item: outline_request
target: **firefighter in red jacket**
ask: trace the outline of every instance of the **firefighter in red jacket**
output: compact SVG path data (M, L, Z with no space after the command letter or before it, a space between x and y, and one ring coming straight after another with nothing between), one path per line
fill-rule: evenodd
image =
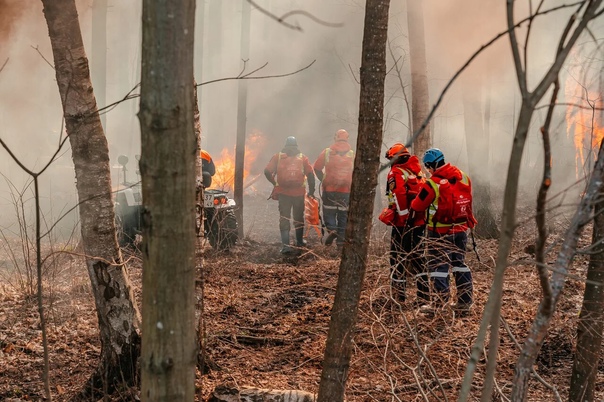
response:
M445 162L443 152L435 147L426 151L423 157L423 163L431 176L422 187L418 195L411 203L412 214L427 213L429 269L436 296L431 307L424 312L431 312L447 303L449 299L449 270L451 266L457 291L457 302L451 306L461 315L468 313L473 302L473 283L471 270L465 263L466 248L468 237L468 229L475 226L476 221L472 215L465 221L450 223L443 223L441 218L436 219L438 208L440 187L460 181L466 184L471 188L470 178L454 165Z
M391 277L391 287L393 296L403 303L406 298L406 279L407 273L411 273L416 279L417 291L416 305L420 306L429 303L429 293L428 278L425 267L426 262L424 256L422 244L425 228L425 220L422 214L417 214L413 222L409 222L409 207L412 200L416 197L421 186L425 181L422 175L419 159L415 155L411 155L406 147L402 144L396 143L386 151L385 157L390 160L391 166L387 179L387 193L389 208L394 209L394 221L391 233L390 255Z
M278 204L280 216L279 223L280 233L283 246L281 250L281 254L289 254L297 250L290 248L290 222L293 212L293 221L295 232L296 246L299 248L305 246L304 236L304 215L306 188L308 183L308 197L314 197L315 187L315 178L313 170L307 157L300 152L295 137L291 136L286 139L285 145L281 152L274 155L265 168L264 172L265 176L274 187L271 197L278 200Z
M349 205L350 189L352 182L352 175L354 163L354 152L349 143L349 133L343 129L339 129L334 136L334 143L321 152L314 164L314 171L317 177L322 183L322 190L323 218L328 234L325 240L325 245L331 245L335 239L339 249L342 245L344 240Z

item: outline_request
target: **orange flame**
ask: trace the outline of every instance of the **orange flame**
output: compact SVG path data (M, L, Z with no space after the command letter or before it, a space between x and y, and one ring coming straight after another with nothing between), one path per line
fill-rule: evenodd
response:
M584 168L590 156L594 162L598 153L593 151L598 149L604 137L604 127L602 124L600 110L603 105L601 94L589 91L581 85L577 85L569 91L567 86L567 98L577 100L567 107L566 113L567 131L567 136L572 137L575 147L576 176L579 177L580 170ZM577 109L576 104L583 106Z
M235 164L235 147L231 148L224 148L218 158L214 158L214 162L216 167L216 173L213 179L214 184L213 187L221 188L226 191L230 191L234 189ZM266 138L258 131L252 131L246 138L244 166L243 181L244 179L244 188L250 187L260 174L254 174L253 167L260 152L266 143Z

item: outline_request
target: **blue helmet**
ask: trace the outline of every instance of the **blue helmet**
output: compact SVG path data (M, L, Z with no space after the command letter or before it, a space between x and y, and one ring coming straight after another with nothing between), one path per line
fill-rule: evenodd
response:
M426 165L436 166L442 163L444 163L444 155L440 149L436 148L431 148L426 151L423 156L423 163Z

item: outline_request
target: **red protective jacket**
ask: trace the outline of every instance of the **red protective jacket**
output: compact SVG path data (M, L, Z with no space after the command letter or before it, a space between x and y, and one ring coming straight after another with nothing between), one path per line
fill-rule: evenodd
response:
M289 196L304 196L306 193L306 186L308 183L309 193L313 194L315 190L314 173L313 169L307 157L295 148L295 150L291 150L284 148L283 152L278 153L273 156L265 168L265 175L271 182L275 182L274 194L281 194ZM301 174L307 177L302 179L299 186L293 187L285 187L279 184L278 169L279 171L279 162L287 158L295 158L300 160L300 164Z
M409 207L411 202L417 195L425 180L422 176L421 168L418 157L413 154L405 163L393 165L388 173L387 182L387 194L389 203L389 207L396 211L394 226L405 226L409 216ZM412 222L410 222L412 226L420 226L425 224L425 214L415 214Z
M316 175L322 183L322 187L325 192L332 192L349 193L352 181L352 175L354 163L354 152L348 142L341 140L337 141L328 148L324 149L318 157L314 164L314 170Z
M418 213L426 217L426 212L434 202L436 197L436 193L430 181L437 184L442 178L450 181L461 180L464 173L455 166L448 163L434 171L432 175L422 186L417 197L411 202L411 208L417 216ZM444 224L432 222L432 216L428 213L427 221L429 230L433 230L440 234L465 232L469 228L466 223L454 224Z

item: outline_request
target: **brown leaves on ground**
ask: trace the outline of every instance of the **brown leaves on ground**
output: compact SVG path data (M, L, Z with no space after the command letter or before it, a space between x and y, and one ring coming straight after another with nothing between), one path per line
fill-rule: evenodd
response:
M205 341L210 371L197 374L198 401L206 400L217 385L274 389L296 389L316 393L320 377L322 357L337 280L339 260L335 247L325 247L311 236L309 249L298 259L285 259L279 252L280 244L245 240L228 254L205 247L203 253L203 282L199 270L198 297L204 296ZM489 291L497 245L495 241L478 241L481 263L468 251L468 265L473 269L476 303L468 317L459 318L448 308L433 317L422 316L412 306L414 292L408 288L409 302L400 305L390 297L387 246L388 237L382 230L372 241L347 387L347 402L382 401L432 401L456 398ZM95 310L84 265L80 262L73 264L64 280L48 285L53 294L46 298L51 366L50 380L54 401L65 401L77 393L96 366L100 351ZM26 299L12 287L0 284L0 400L39 400L43 395L41 334L35 299ZM509 393L518 351L517 342L522 343L531 323L541 295L536 271L524 249L535 237L518 238L511 260L516 262L507 270L503 299L503 320L497 377L497 392ZM566 395L572 365L576 320L582 297L583 284L570 278L569 284L560 303L556 318L538 361L537 370L546 382ZM554 400L552 392L536 380L531 380L530 401ZM139 303L141 266L135 252L130 262L130 273ZM485 359L479 361L473 392L477 395L483 380ZM583 278L586 268L586 257L578 257L571 273ZM121 395L112 395L111 400L131 400L132 390L125 390ZM376 225L376 233L384 228Z

